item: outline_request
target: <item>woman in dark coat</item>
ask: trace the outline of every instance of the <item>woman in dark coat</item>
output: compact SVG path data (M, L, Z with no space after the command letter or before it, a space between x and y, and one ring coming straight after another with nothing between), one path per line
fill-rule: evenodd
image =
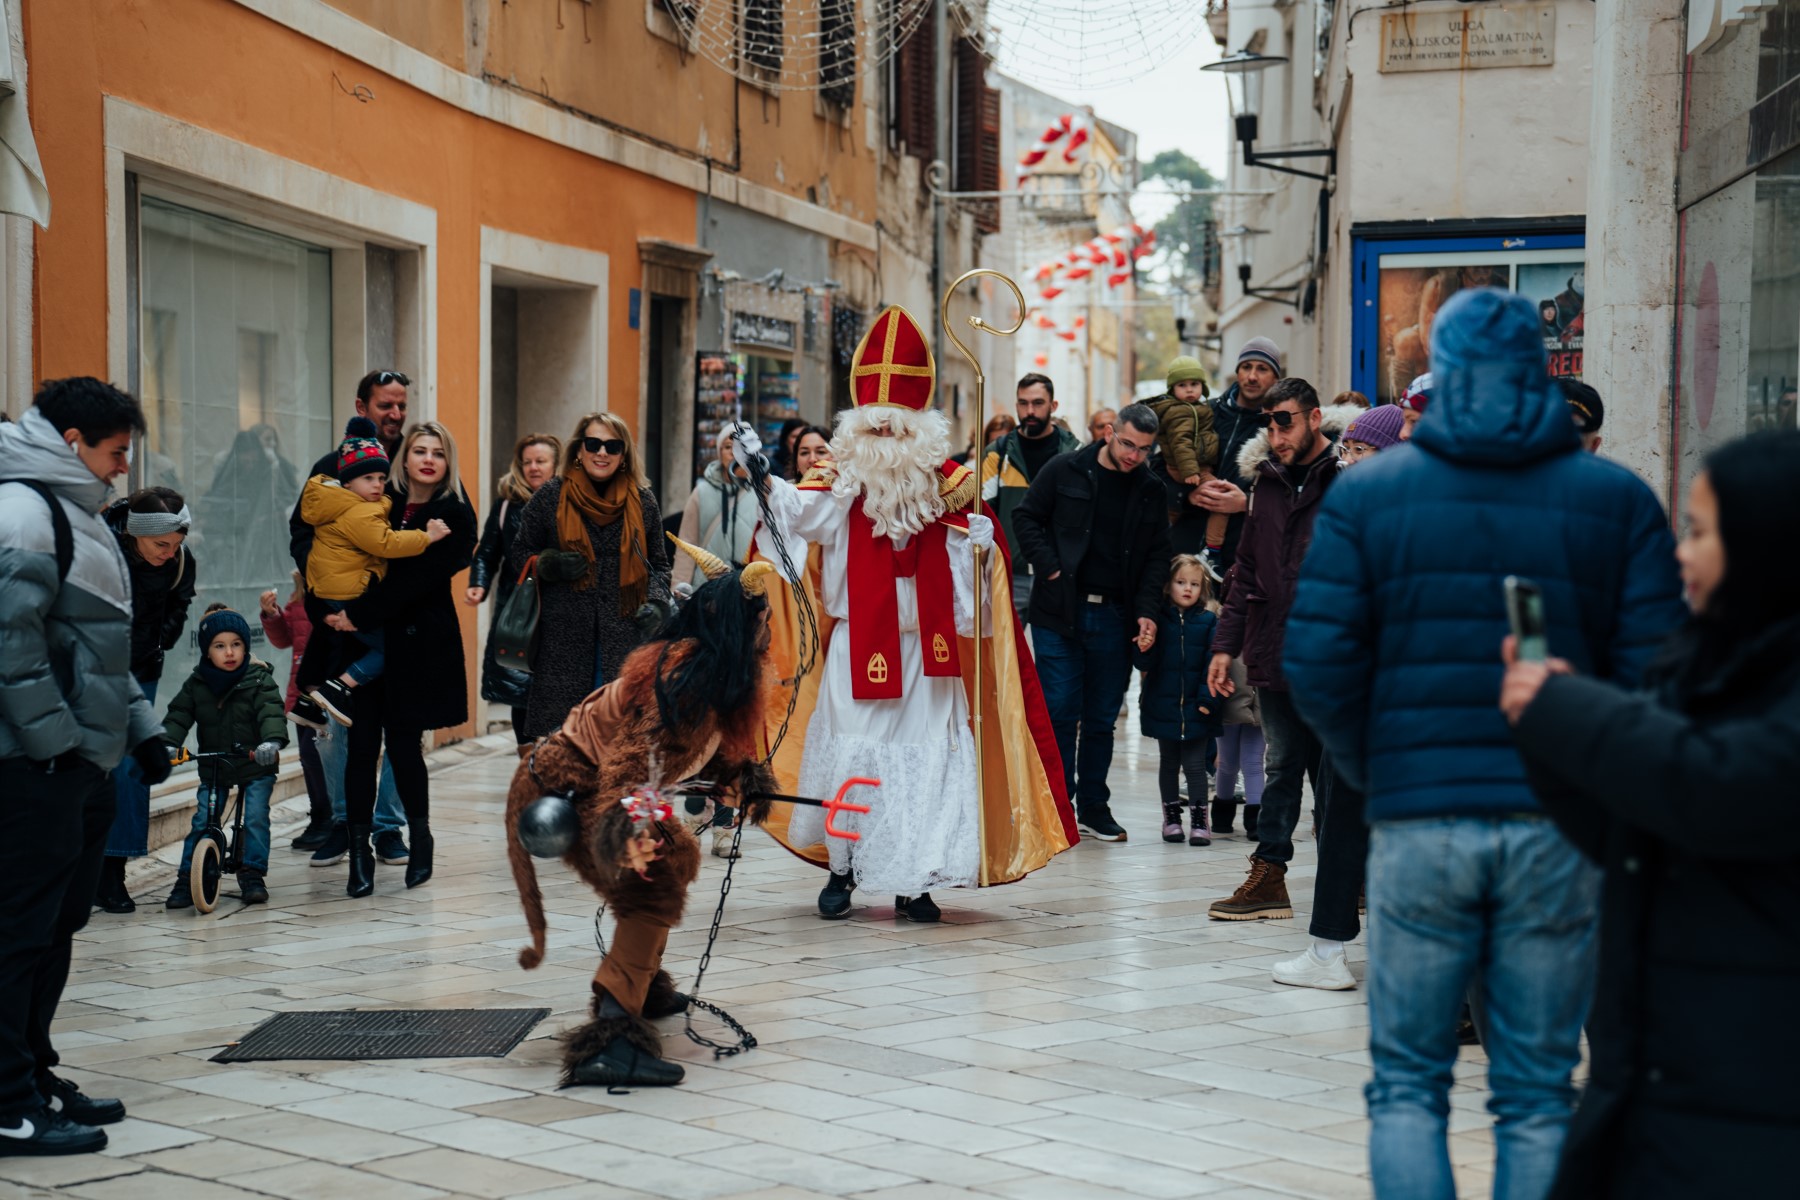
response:
M561 441L552 435L533 433L521 438L515 446L510 469L497 484L498 504L490 510L471 568L464 603L477 608L490 596L495 599L494 616L501 614L517 586L518 572L510 567L508 552L520 528L526 507L533 494L555 475L562 450ZM515 736L521 746L526 744L525 711L531 675L496 663L491 627L483 661L480 694L482 699L510 706Z
M535 553L541 592L540 632L527 703L525 735L532 740L557 730L573 707L600 685L616 677L623 659L645 636L634 618L645 603L667 604L670 596L670 556L656 499L641 473L629 429L613 414L597 413L581 419L564 454L561 474L534 493L508 555L515 576Z
M1779 1193L1800 1128L1800 1097L1791 1082L1800 1065L1800 1032L1791 1011L1800 990L1800 830L1792 802L1800 768L1800 568L1787 537L1800 502L1800 433L1756 434L1715 451L1690 492L1688 531L1677 552L1693 614L1637 695L1572 673L1562 662L1510 664L1501 700L1540 798L1570 839L1604 867L1597 997L1589 1025L1592 1077L1569 1129L1554 1198L1748 1196Z
M131 672L147 699L154 701L166 653L180 642L195 592L196 563L184 543L193 522L182 495L166 487L150 487L112 505L105 514L128 563L132 583ZM114 773L116 809L94 902L108 913L129 913L136 909L124 882L127 859L146 855L150 792L129 755Z
M422 530L431 519L444 520L452 532L416 557L390 560L385 578L326 621L336 629L381 628L385 634L386 665L382 678L356 689L356 706L348 736L344 789L349 840L349 896L368 896L373 890L374 853L369 842L383 739L410 830L411 850L404 877L408 889L426 882L433 873L434 844L429 824L429 779L421 746L426 731L462 725L469 719L462 631L452 590L454 577L470 566L477 539L477 518L458 481L455 444L448 430L434 421L411 426L402 442L389 484L392 527Z

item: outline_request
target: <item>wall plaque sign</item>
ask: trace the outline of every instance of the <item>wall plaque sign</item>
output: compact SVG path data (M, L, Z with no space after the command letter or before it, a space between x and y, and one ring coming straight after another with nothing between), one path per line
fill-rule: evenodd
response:
M1546 66L1554 63L1554 39L1558 13L1554 4L1500 5L1486 4L1465 9L1384 13L1381 20L1382 52L1381 73Z

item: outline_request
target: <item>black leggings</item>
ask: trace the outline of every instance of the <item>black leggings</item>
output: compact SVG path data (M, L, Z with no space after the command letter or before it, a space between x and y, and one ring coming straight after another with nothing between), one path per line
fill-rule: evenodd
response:
M1185 771L1188 784L1189 802L1203 804L1207 801L1206 761L1210 739L1203 737L1191 740L1158 739L1160 757L1158 778L1162 804L1172 806L1180 804L1180 774Z
M397 789L411 827L423 827L429 820L429 779L423 753L423 730L391 724L384 718L386 679L380 679L355 689L354 724L349 728L344 787L347 824L367 826L372 822L378 787L380 754L384 735Z

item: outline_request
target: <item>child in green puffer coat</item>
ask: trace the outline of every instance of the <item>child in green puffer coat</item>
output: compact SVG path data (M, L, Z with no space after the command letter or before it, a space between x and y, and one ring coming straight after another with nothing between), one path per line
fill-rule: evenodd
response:
M215 786L222 794L239 785L244 785L245 827L238 881L244 904L265 903L269 895L265 884L270 842L270 800L287 732L282 693L270 666L249 656L250 632L246 618L222 604L209 605L197 629L203 657L170 702L162 735L172 746L181 747L192 728L201 753L228 753L241 746L243 758L209 759L201 764L197 808L184 849L178 879L165 905L170 910L191 907L189 872L198 837L207 827L210 805L224 803L228 795L213 796Z

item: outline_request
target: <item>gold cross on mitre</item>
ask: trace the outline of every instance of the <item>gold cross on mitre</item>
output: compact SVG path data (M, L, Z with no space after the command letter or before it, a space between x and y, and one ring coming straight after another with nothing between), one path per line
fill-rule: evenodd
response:
M930 406L935 378L935 367L927 340L914 319L902 307L890 306L879 316L858 345L853 361L851 380L853 397L857 406L896 406L921 412ZM863 381L873 378L873 387ZM879 345L879 358L874 352Z

